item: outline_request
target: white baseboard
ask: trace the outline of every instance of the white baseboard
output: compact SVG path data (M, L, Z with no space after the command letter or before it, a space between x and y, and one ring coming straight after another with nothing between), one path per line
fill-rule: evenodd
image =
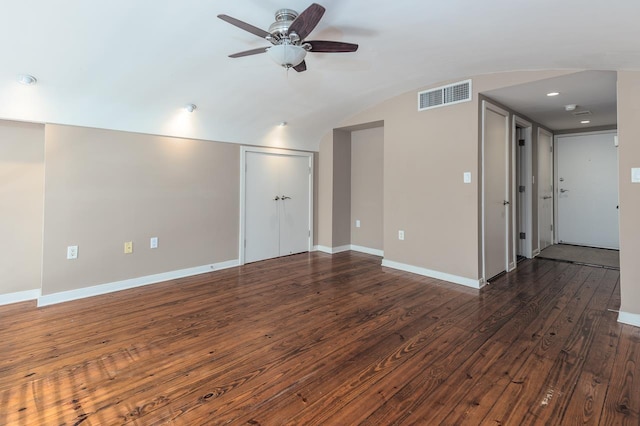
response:
M314 251L318 251L329 254L336 254L342 252L351 250L382 257L384 254L383 250L373 249L356 245L347 245L336 247L330 247L319 245L314 246Z
M541 252L540 249L535 249L537 250L533 250L532 254L532 258L538 256L540 253Z
M351 245L350 248L351 250L360 252L368 254L382 257L384 256L384 252L383 250L375 249L357 245Z
M32 300L36 300L40 295L40 289L35 289L31 290L17 292L4 294L0 294L0 306L15 303L27 301Z
M228 261L196 267L173 271L141 277L72 290L45 295L37 297L38 301L37 306L40 307L109 293L133 288L200 274L229 268L239 266L239 259Z
M383 259L382 262L382 266L400 270L434 278L477 289L483 288L484 284L483 280L467 278L424 268Z
M334 254L350 250L351 245L347 245L336 247L330 247L319 245L314 247L314 250L329 254Z
M620 311L618 317L618 322L638 327L640 327L640 314L636 314Z

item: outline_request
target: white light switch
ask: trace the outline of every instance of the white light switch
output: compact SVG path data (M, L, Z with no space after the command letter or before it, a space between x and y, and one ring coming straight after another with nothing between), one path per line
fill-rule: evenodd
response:
M405 238L405 232L403 230L399 230L398 233L398 239L400 240L404 240Z
M631 171L631 182L634 183L640 183L640 168L632 168Z
M355 222L355 226L358 228L362 227L361 226L361 224L360 220L356 220Z
M471 183L471 172L464 172L463 177L463 182L466 183Z
M150 239L150 247L151 249L155 249L158 248L158 237L153 237L151 238Z

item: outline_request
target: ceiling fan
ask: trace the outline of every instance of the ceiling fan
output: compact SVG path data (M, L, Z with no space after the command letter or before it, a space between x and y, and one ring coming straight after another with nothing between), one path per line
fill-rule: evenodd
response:
M324 14L326 8L314 2L300 14L290 9L278 9L275 14L275 21L266 31L224 14L219 14L218 18L253 34L270 42L272 46L253 49L228 55L232 58L236 58L264 53L268 53L274 61L287 69L292 68L299 72L307 70L305 58L307 52L329 53L348 52L355 52L358 48L357 44L333 41L310 41L304 40L314 29Z

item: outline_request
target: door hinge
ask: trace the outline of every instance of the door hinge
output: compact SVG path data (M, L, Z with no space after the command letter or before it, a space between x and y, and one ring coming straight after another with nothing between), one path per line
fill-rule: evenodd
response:
M518 142L519 146L521 147L525 146L525 139L520 139Z
M311 167L308 168L309 171L309 175L311 175Z
M309 238L311 236L311 232L309 229L308 234Z
M525 186L523 185L521 186L519 186L519 191L520 193L524 193L525 191Z
M526 239L526 233L522 232L519 234L519 238L522 240Z
M244 246L246 249L246 238L244 241Z
M553 231L554 229L553 228L553 224L550 225L550 230Z

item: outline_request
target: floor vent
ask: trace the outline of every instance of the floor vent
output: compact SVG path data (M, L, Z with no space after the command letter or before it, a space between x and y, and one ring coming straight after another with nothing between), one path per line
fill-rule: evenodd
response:
M421 92L418 93L418 110L421 111L429 109L453 104L471 101L472 92L471 91L471 80L468 80L459 82Z

